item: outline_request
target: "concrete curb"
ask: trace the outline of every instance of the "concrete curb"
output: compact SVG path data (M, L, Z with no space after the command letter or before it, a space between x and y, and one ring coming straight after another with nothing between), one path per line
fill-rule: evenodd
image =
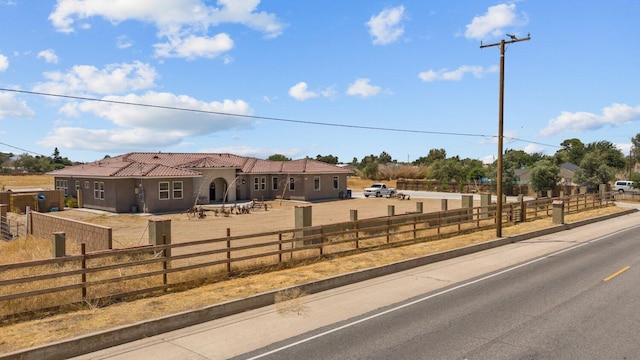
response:
M0 359L56 359L73 357L179 329L273 304L275 300L275 295L285 289L279 289L270 292L259 294L246 298L213 305L198 310L184 312L152 320L108 330L54 343L1 355ZM363 270L289 288L290 289L299 289L305 293L312 294L339 287L437 262L537 237L572 229L581 226L637 212L638 208L584 220L575 223L558 225L550 228L535 231L510 237L506 237L482 243L373 268Z

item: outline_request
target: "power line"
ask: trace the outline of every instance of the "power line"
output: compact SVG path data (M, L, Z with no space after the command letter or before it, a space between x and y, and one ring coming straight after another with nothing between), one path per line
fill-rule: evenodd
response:
M2 142L0 142L0 145L2 145L15 149L20 150L25 152L42 156L47 157L47 155L42 154L32 151L15 146Z
M495 138L496 135L435 131L379 127L322 122L299 120L275 117L229 113L216 111L206 110L151 104L129 102L125 101L102 99L80 96L56 94L32 91L4 88L0 88L1 91L26 94L77 100L123 105L144 107L177 111L183 111L196 113L263 120L284 122L300 124L337 127L345 128L371 130L382 131L423 134L457 136L490 138ZM561 148L554 145L540 143L516 138L508 138L508 139L546 146Z

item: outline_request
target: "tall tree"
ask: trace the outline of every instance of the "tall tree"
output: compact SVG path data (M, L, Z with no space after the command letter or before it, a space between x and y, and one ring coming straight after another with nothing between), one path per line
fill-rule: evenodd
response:
M589 143L586 147L586 153L596 153L603 160L605 164L614 169L620 170L626 168L626 162L625 157L621 150L617 148L614 144L608 141L600 141Z
M379 155L378 160L378 162L381 164L386 164L394 162L394 161L390 155L385 151L384 151Z
M631 147L631 151L630 155L632 163L633 163L632 166L635 166L635 164L640 163L640 133L637 133L631 140L632 145Z
M554 189L560 180L560 168L554 162L549 159L545 159L537 162L532 168L530 182L533 190L537 192L545 192Z
M564 140L561 144L562 148L556 152L554 156L557 160L557 164L568 162L577 165L579 165L583 158L586 150L583 142L576 138Z

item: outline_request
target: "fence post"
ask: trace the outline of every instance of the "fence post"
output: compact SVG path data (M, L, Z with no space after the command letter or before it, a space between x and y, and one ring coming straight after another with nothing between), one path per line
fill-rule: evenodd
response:
M523 195L519 195L518 199L520 204L520 222L525 222L526 220L526 209L524 201L524 197Z
M395 206L393 205L388 205L388 212L387 216L394 216L395 214Z
M227 228L227 238L226 242L227 250L226 257L227 255L227 270L228 276L231 276L231 242L230 235L231 237L231 232L230 228Z
M81 253L82 257L81 264L82 273L81 277L82 289L82 297L83 301L86 301L87 295L86 281L87 283L86 275L86 247L85 243L81 243Z
M481 203L481 213L480 218L483 219L488 219L489 217L489 207L491 203L491 194L489 193L482 193L481 195L480 193Z
M295 224L295 229L301 229L305 227L312 227L312 206L295 206L294 210ZM296 231L293 238L304 238L309 233L302 230L300 231ZM296 246L304 246L314 241L302 240L304 241L296 241Z
M6 204L0 204L0 230L2 234L2 238L6 240L11 239L12 237L8 220L7 219L7 215L8 205Z
M66 233L64 232L54 232L53 235L54 235L53 244L53 257L56 258L65 257L66 255Z
M279 263L282 263L282 249L283 251L282 244L282 232L280 231L278 231L278 246L279 254L278 259L279 257Z
M416 212L422 214L423 212L423 202L416 202Z
M164 291L166 291L166 286L168 283L168 273L167 275L168 263L167 259L168 257L168 248L164 248L162 253L164 258L163 263L163 279ZM167 245L167 235L163 233L162 239L163 237L163 244Z
M163 245L171 245L171 220L158 217L148 219L149 235L149 241L150 245L154 246ZM171 249L166 247L163 251L165 257L171 257Z
M25 236L29 236L29 235L31 232L31 221L30 207L28 206L26 206L25 215L26 215L26 219L25 224L26 224L25 231Z

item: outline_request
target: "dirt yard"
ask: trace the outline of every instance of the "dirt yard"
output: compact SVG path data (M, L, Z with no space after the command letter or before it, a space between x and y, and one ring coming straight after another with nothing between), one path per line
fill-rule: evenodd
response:
M228 227L233 235L241 235L271 231L291 229L295 228L295 206L310 206L312 210L312 225L320 225L350 221L350 210L357 210L358 219L388 216L389 206L394 206L395 215L416 211L417 202L423 202L423 212L439 211L441 204L439 200L415 199L405 200L382 198L370 198L368 199L350 199L316 203L307 203L287 201L267 201L268 210L256 210L248 214L232 214L227 217L220 214L216 216L215 211L205 211L206 217L201 219L179 213L158 215L144 214L114 214L83 209L72 209L49 214L57 216L110 227L113 229L113 248L120 248L140 245L148 243L147 227L150 217L170 219L172 230L172 243L182 242L222 237L226 236ZM460 207L460 200L449 200L449 209Z

